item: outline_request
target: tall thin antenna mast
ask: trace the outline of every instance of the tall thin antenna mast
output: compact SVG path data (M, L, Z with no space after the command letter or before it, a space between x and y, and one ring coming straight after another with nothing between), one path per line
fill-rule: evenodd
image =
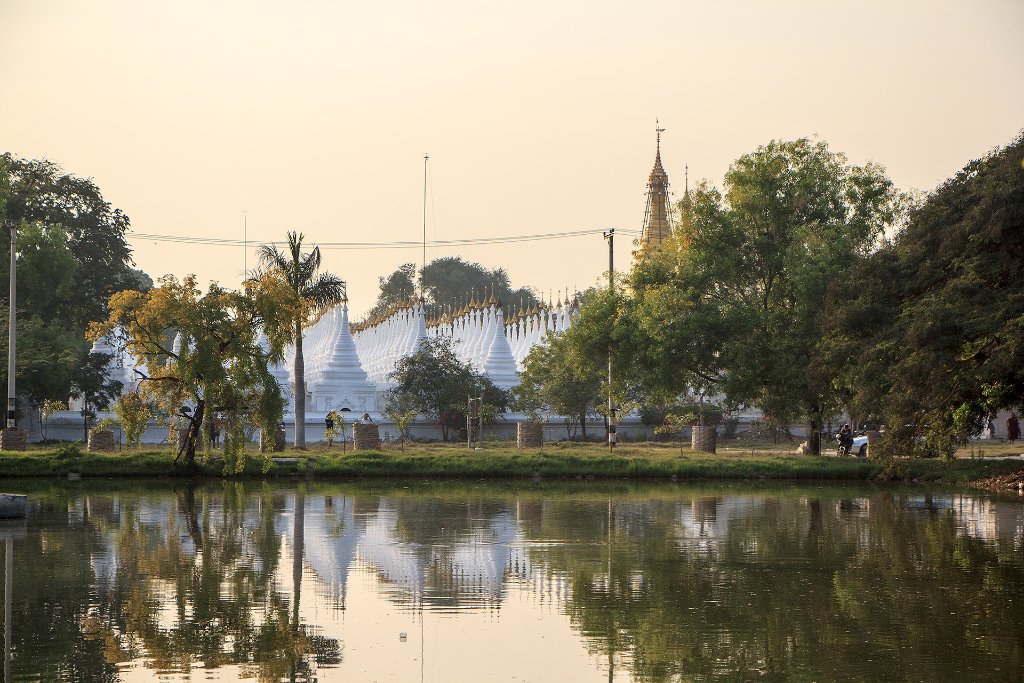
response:
M243 281L247 276L247 211L243 209Z
M429 154L424 154L424 172L423 195L423 252L420 282L421 296L423 293L424 289L423 276L426 265L426 211L427 189L427 166L429 159Z

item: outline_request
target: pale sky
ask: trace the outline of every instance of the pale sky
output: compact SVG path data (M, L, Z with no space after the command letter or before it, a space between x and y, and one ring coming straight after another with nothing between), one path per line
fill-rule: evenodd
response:
M138 233L242 239L245 210L250 240L280 240L288 229L302 230L311 242L417 241L422 238L423 154L429 151L428 240L641 227L646 179L653 163L655 117L665 128L662 155L675 192L682 194L683 168L718 185L732 160L771 140L816 135L857 163L878 161L902 189L929 190L972 159L1012 139L1024 125L1024 1L822 0L690 2L515 1L351 2L320 0L0 0L0 151L57 161L69 172L94 178L108 200L128 213ZM607 246L598 234L544 242L428 249L428 257L454 255L509 270L514 286L528 285L544 291L592 285L607 265ZM152 275L190 273L234 287L243 269L243 247L156 243L130 238L138 265ZM347 279L356 315L374 303L378 276L422 255L419 250L324 250L325 267ZM629 239L616 244L617 264L628 265Z

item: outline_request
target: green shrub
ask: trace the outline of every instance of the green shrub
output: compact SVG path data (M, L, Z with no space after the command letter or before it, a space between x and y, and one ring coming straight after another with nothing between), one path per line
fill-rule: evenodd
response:
M55 457L60 460L69 460L81 457L82 453L79 442L64 443L55 450Z

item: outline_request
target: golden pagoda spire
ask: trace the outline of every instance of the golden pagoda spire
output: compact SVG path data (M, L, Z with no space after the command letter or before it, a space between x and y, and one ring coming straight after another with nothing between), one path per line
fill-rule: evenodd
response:
M660 152L660 138L665 129L660 126L660 121L656 120L656 156L653 168L649 176L647 187L647 198L641 242L642 249L659 246L671 234L668 187L668 177L663 167Z

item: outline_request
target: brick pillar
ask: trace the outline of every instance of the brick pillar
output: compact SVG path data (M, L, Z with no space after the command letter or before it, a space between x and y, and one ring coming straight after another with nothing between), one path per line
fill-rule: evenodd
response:
M355 423L353 426L353 436L354 448L357 450L373 450L379 448L380 442L379 430L378 425L371 423Z
M27 431L19 428L13 428L11 429L4 429L0 430L0 450L7 451L24 451L27 447Z
M710 426L692 426L691 447L695 450L703 452L715 453L717 444L717 434L716 427Z
M536 422L519 422L517 425L517 449L538 448L543 445L543 427L542 423Z
M110 452L114 450L114 432L105 429L103 430L91 430L88 437L87 450L90 452Z

